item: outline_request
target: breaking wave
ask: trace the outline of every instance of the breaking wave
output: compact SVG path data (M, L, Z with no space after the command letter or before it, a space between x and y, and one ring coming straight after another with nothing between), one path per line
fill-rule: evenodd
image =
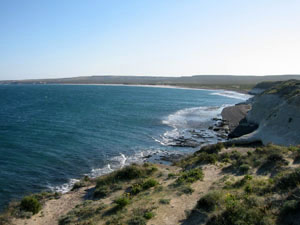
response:
M225 91L220 91L211 93L210 95L215 95L231 98L242 100L246 100L250 98L251 96L251 95L240 93L232 91L227 91L223 90Z
M172 154L177 154L181 155L184 153L180 152L174 151L171 152L166 150L158 149L148 149L150 150L139 151L134 154L130 156L127 156L121 153L117 156L111 158L107 164L104 167L92 169L90 173L83 175L90 177L90 178L94 178L107 174L124 167L133 163L141 164L147 161L151 161L160 160L161 156L166 156ZM75 183L79 181L79 179L70 179L68 182L58 186L48 186L49 189L54 192L65 193L69 192L72 188ZM151 158L151 160L148 159Z
M230 105L224 105L220 106L207 106L188 108L180 110L170 115L161 122L173 128L172 130L167 130L164 134L160 136L160 139L155 140L163 145L178 145L178 141L183 140L187 141L191 144L200 145L206 143L213 143L219 140L216 136L215 132L208 128L215 124L214 118L222 119L221 118L222 109Z

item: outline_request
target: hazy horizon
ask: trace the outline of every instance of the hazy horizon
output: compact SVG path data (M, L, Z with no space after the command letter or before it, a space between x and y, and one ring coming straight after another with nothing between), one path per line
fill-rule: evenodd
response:
M253 75L233 74L205 74L185 75L172 76L166 75L153 75L147 74L149 75L93 75L73 76L68 76L54 77L48 76L50 77L40 77L34 78L14 79L9 79L1 80L0 78L0 81L11 80L34 80L53 79L61 79L70 78L87 77L85 78L92 77L98 77L96 76L103 77L150 77L173 78L185 77L202 76L234 76L238 77L242 76L249 77L253 76L256 77L278 76L300 76L300 74L277 74L257 75Z
M287 1L256 0L249 2L243 2L235 0L221 1L198 1L194 0L184 1L169 0L163 1L97 1L91 0L82 2L78 0L55 1L47 2L30 0L22 2L10 1L1 2L0 17L1 36L0 41L0 80L11 80L57 78L98 75L137 76L165 76L172 77L202 75L269 75L300 74L300 65L297 61L300 57L300 16L298 12L300 2L295 0Z

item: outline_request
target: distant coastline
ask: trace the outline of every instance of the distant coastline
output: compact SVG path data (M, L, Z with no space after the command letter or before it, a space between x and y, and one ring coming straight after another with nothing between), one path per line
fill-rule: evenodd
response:
M140 87L159 88L167 88L176 89L195 90L199 90L218 91L230 91L242 94L249 94L249 90L227 88L225 87L204 87L206 86L200 87L191 87L187 86L171 85L165 85L145 84L122 84L114 83L108 84L94 83L38 83L40 84L32 83L21 83L13 84L15 83L4 84L0 82L0 85L23 85L21 84L28 85L81 85L100 86L126 86L131 87L129 86L136 87Z
M13 80L8 80L0 81L0 84L65 84L99 85L126 85L162 87L174 87L196 89L228 90L243 93L248 93L253 87L259 83L264 82L284 81L292 79L296 79L300 80L300 75L278 75L256 76L230 75L197 75L191 76L171 77L149 76L108 76L96 75L94 76L88 76L65 78L39 79Z

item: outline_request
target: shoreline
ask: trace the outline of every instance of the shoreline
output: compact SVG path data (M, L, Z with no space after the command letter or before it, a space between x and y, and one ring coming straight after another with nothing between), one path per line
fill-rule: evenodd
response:
M183 86L177 85L161 85L135 84L94 84L87 84L83 83L81 84L64 83L60 84L54 84L57 85L83 85L108 86L126 86L143 87L162 88L184 89L187 90L198 90L217 91L230 91L242 94L245 94L250 95L248 90L238 90L227 88L229 89L227 89L223 87L219 88L203 87L189 87L182 85ZM53 85L51 84L45 84L48 85Z
M202 144L198 143L197 146L182 145L168 145L171 146L181 148L189 148L194 149L189 152L176 150L175 152L164 150L160 150L149 152L145 151L141 152L137 152L132 155L125 156L122 152L119 156L112 157L115 158L121 156L124 160L123 164L120 164L120 168L111 169L109 163L100 168L95 168L89 173L77 178L70 179L70 181L61 185L50 188L51 191L60 193L65 194L70 192L75 184L87 176L94 179L104 176L120 169L126 166L137 163L137 164L150 163L161 165L170 165L192 154L197 151L203 147L221 142L224 143L231 139L229 135L232 130L231 126L237 127L236 120L236 111L241 111L239 106L244 104L245 102L244 100L236 105L232 105L223 107L220 114L220 118L216 118L212 117L211 120L214 121L213 126L206 129L209 130L213 130L215 134L214 138L216 142L212 142L208 141ZM127 165L126 160L131 161L131 157L134 158L138 158L137 161L132 162ZM243 117L239 116L239 120L243 119L247 113L242 110ZM183 138L183 143L189 143L190 139L188 138ZM223 114L225 109L230 109L225 118ZM102 174L97 174L97 170L105 172L99 172ZM141 153L143 156L138 157Z

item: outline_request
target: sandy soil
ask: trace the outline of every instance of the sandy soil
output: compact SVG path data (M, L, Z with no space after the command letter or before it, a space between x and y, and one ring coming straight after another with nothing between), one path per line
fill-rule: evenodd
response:
M58 224L58 220L60 216L64 215L78 204L82 202L86 194L86 190L87 190L92 187L84 188L77 190L79 191L70 192L62 195L62 197L58 199L55 199L47 201L40 212L29 219L15 219L12 221L14 225L53 225Z
M204 181L199 181L193 184L192 187L195 191L190 195L174 196L171 200L169 205L162 205L156 210L156 214L155 218L149 221L148 224L155 225L169 225L182 224L187 217L187 213L193 209L197 203L197 202L202 195L207 192L213 183L218 180L222 177L221 170L217 166L213 165L208 165L203 167L204 177Z

